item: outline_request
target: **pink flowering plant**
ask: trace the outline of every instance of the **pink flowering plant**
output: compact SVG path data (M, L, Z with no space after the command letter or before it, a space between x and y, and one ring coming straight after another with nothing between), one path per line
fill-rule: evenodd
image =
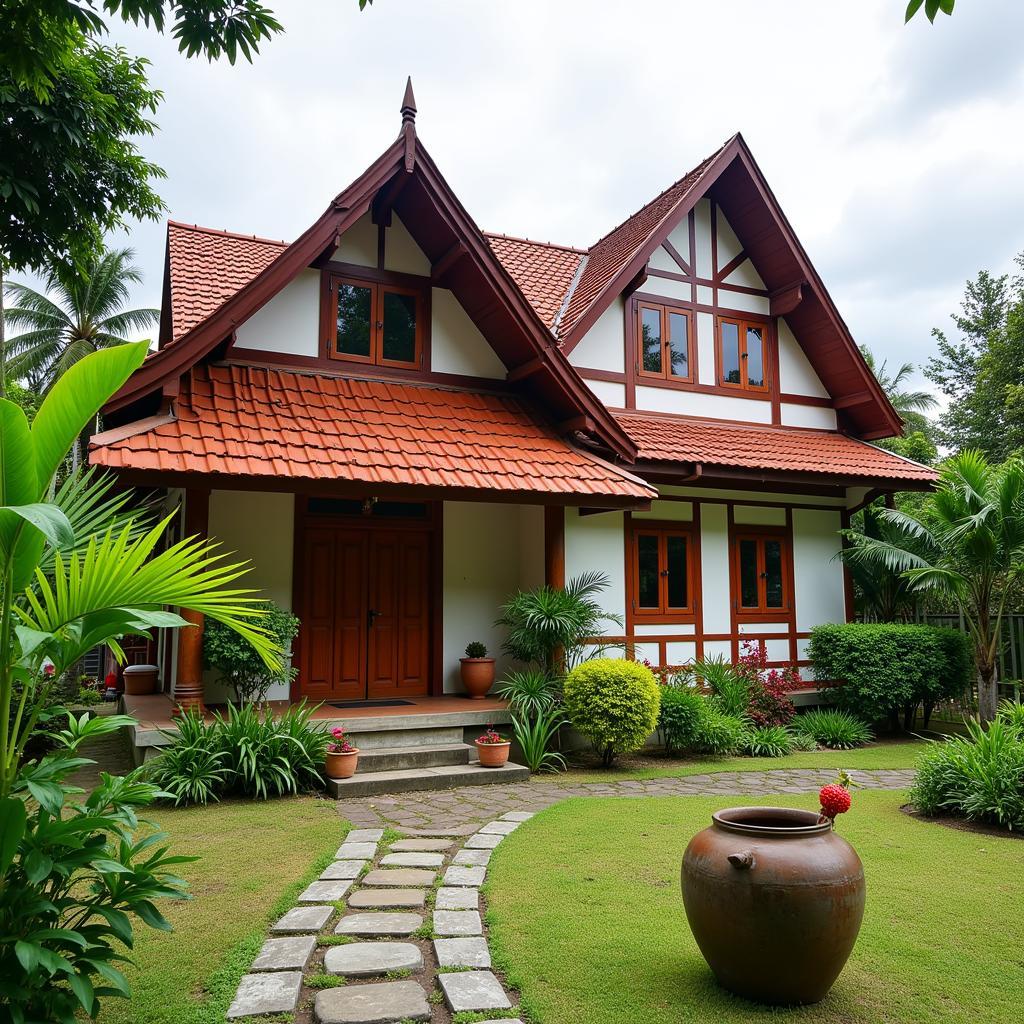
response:
M492 726L488 726L487 730L479 737L476 742L485 745L491 745L502 744L510 742L507 738L501 736Z
M766 646L756 640L745 640L741 646L741 656L737 667L741 676L747 680L749 687L749 702L747 711L755 727L786 726L795 715L795 707L789 695L790 691L800 688L803 684L795 667L791 665L780 668L768 668Z
M346 737L344 729L339 726L335 726L331 731L332 740L327 745L326 749L328 753L342 754L345 753L355 753L358 749L350 743Z

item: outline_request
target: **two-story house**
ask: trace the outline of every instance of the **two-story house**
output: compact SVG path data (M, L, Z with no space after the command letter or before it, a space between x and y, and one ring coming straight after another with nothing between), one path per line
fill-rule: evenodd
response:
M736 656L743 637L763 640L770 660L805 667L810 628L852 614L837 532L855 510L882 493L931 486L934 472L870 444L902 427L739 134L587 249L541 243L480 231L416 136L414 100L407 90L398 139L291 244L174 222L168 224L160 345L109 404L105 432L92 439L91 461L183 505L178 531L209 534L252 562L252 583L301 619L291 697L351 701L458 693L458 659L471 639L500 650L499 608L512 592L596 569L610 577L603 604L622 618L624 650L657 664L681 664L703 655ZM201 670L199 621L160 653L177 700L223 699Z

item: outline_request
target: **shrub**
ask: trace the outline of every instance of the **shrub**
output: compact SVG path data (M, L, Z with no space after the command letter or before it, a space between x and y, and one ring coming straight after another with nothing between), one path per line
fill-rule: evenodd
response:
M465 656L470 659L481 659L487 657L487 648L484 643L477 641L468 643L465 649Z
M814 737L791 727L789 731L790 737L791 752L812 752L818 749L818 745Z
M715 698L719 709L725 714L739 716L746 712L750 697L750 680L735 666L720 656L695 662L694 671Z
M749 693L746 712L752 723L757 727L786 726L796 714L796 709L789 695L790 691L803 685L798 672L792 664L783 668L768 667L766 646L758 641L748 640L743 642L738 672L749 682Z
M531 716L520 713L513 714L512 725L513 734L522 754L523 760L532 773L538 773L544 771L556 771L565 767L565 757L559 752L549 749L565 721L559 708L551 707L539 710Z
M753 757L780 757L788 755L793 750L793 736L785 726L772 725L752 728L744 734L742 746L743 752Z
M1024 705L1019 701L1004 700L998 705L996 719L1002 722L1022 740L1024 740Z
M557 681L540 669L525 669L527 670L509 672L505 679L499 684L496 690L497 695L508 701L510 710L515 714L531 717L550 710L558 704L560 695Z
M635 662L620 659L598 658L579 664L566 678L564 689L565 706L571 722L578 731L592 740L605 766L610 766L616 755L639 749L657 726L660 706L660 689L650 670Z
M724 712L711 700L705 699L701 706L697 732L693 748L697 752L720 756L736 753L741 749L748 726L748 720Z
M853 715L841 710L831 709L814 709L796 717L793 724L796 731L810 737L819 745L835 749L848 749L865 744L873 739L873 733L869 726Z
M910 793L910 800L921 813L932 816L947 813L963 815L968 818L1012 829L1024 829L1024 740L1006 720L997 718L986 728L973 721L967 723L968 737L953 737L932 744L918 760L916 777Z
M919 625L850 623L815 627L811 633L809 652L817 678L831 680L838 684L830 689L830 700L868 722L888 717L895 725L902 710L906 728L912 728L915 709L922 704L926 722L934 705L941 701L960 697L971 684L974 670L969 638L953 629Z
M657 727L660 740L666 753L675 754L694 748L697 740L702 712L702 707L706 702L706 698L694 687L686 686L666 685L661 688L661 700Z

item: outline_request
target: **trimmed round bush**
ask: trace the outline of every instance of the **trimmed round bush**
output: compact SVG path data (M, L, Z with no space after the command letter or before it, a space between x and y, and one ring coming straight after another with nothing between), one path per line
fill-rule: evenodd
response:
M812 738L817 744L833 749L848 749L862 745L871 741L875 737L870 727L853 715L841 710L813 709L796 717L793 722L793 729Z
M703 709L706 700L695 687L667 685L661 688L661 699L658 729L662 743L667 753L672 754L692 749L696 744L699 735Z
M573 726L592 741L605 766L611 766L616 755L640 749L657 726L661 701L660 688L652 672L638 663L621 659L597 658L578 665L567 677L564 686L564 700L566 711Z

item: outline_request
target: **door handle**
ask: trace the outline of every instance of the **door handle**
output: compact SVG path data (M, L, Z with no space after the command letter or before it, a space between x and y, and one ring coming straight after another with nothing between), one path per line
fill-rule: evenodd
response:
M368 609L367 614L367 628L372 628L375 620L381 613L377 611L372 609Z

